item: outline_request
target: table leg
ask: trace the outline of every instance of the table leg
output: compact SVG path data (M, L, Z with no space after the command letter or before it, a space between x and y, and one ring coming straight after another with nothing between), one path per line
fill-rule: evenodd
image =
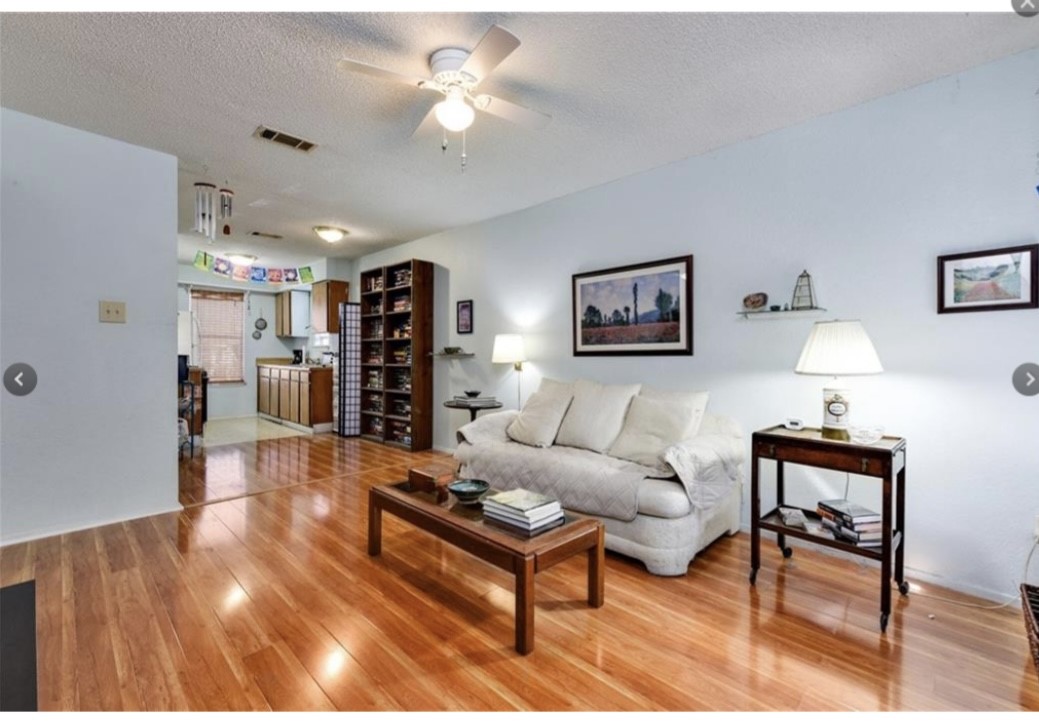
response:
M899 545L896 551L895 562L895 579L901 594L907 595L909 588L904 579L904 557L906 540L905 523L905 487L906 469L905 448L902 452L902 466L897 475L896 502L896 526L901 536Z
M776 481L777 507L785 505L785 466L783 460L776 460ZM793 551L787 547L785 541L785 534L781 533L777 533L776 542L784 557L789 558Z
M891 608L892 549L892 495L893 469L889 466L884 476L883 483L882 508L882 535L881 582L881 631L886 630L887 621L889 617Z
M535 559L531 556L517 562L516 569L515 612L515 647L520 654L527 655L533 651L534 641Z
M759 459L755 448L752 455L751 472L751 564L750 584L754 585L760 564L760 530L759 526L760 514L759 479Z
M604 568L605 564L604 533L604 526L600 523L598 528L596 545L588 550L588 605L595 608L603 606L604 602Z
M369 498L368 539L368 554L375 557L381 553L381 509L377 503L374 495L370 493Z

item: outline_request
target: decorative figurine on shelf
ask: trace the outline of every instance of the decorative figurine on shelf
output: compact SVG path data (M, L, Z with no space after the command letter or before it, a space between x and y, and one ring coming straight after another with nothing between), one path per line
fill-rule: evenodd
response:
M768 300L768 295L763 292L758 292L756 293L752 293L743 298L743 305L744 309L749 311L762 309L767 304Z
M817 307L816 301L813 288L812 279L806 269L799 276L796 282L792 300L790 306L790 310L804 310L813 309Z

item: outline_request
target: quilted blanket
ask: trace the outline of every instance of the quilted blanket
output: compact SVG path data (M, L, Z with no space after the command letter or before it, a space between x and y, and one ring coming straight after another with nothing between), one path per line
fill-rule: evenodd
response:
M742 445L738 439L706 436L669 448L664 457L672 468L664 471L586 450L555 445L549 448L537 448L510 441L505 430L519 412L507 411L482 417L458 430L459 445L454 456L461 464L461 476L487 480L495 488L507 489L522 487L557 497L564 507L580 512L627 521L633 520L638 512L638 486L644 478L672 478L683 486L692 506L706 510L725 498L739 482Z

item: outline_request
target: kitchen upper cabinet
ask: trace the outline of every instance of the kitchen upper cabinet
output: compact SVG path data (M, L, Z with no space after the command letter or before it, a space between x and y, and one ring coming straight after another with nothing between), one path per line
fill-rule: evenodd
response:
M305 337L309 335L310 315L310 294L305 291L292 290L280 293L276 296L275 329L275 335L279 337Z
M336 280L325 280L312 284L311 297L310 320L313 332L318 333L338 333L339 323L339 304L348 301L349 282Z

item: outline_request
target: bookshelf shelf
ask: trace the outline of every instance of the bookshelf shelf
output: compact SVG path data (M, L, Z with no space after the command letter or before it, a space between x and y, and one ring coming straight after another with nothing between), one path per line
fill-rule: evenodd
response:
M788 430L781 425L754 432L752 440L751 488L751 564L750 583L754 586L761 563L760 536L762 530L773 532L784 558L790 558L794 550L785 543L788 536L809 543L817 544L879 561L881 566L880 591L880 632L886 631L891 609L891 578L895 581L900 593L907 595L909 588L904 578L905 525L906 439L886 435L869 446L825 438L819 429ZM807 530L784 525L778 507L791 507L784 503L784 463L797 464L867 476L882 481L883 498L881 511L882 535L880 547L861 547L850 541L813 534ZM760 467L763 460L775 461L776 508L762 514L760 487ZM820 521L820 515L812 509L800 509L809 521Z

